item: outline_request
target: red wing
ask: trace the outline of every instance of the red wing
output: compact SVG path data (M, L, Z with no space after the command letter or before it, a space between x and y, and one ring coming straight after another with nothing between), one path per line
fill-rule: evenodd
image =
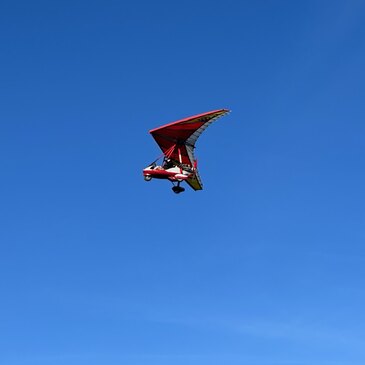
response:
M181 154L181 163L193 166L194 164L194 149L196 141L204 130L215 120L229 112L227 109L221 109L197 115L174 122L149 131L165 155L173 150L173 152L167 157L179 162L179 149ZM179 148L174 148L175 146Z

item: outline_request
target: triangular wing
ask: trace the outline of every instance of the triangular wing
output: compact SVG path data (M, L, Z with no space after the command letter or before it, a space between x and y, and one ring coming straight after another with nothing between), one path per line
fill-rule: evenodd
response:
M219 109L190 117L159 127L149 131L165 155L171 152L168 157L180 163L179 154L179 149L181 156L181 163L191 166L194 166L195 159L194 154L195 143L203 131L215 120L229 112L227 109ZM196 178L198 184L193 182L189 183L193 188L202 185L198 174ZM174 146L179 147L174 149Z
M202 182L198 172L199 171L195 170L194 174L188 179L186 181L190 186L193 190L202 190L203 188Z

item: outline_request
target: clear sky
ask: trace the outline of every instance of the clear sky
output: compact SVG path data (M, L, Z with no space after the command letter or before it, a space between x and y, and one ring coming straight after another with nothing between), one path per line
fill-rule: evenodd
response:
M365 196L364 145L365 123L365 3L361 1L198 1L127 1L115 0L31 1L4 0L0 1L0 363L6 365L361 365L365 364ZM147 130L184 117L226 107L233 111L208 128L196 145L204 191L174 195L167 181L144 182L141 170L161 153Z

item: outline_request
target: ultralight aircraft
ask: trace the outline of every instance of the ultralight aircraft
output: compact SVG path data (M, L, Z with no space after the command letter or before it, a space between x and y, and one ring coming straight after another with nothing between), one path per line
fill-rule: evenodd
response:
M219 109L190 117L167 124L149 131L161 149L163 154L150 164L143 170L144 180L149 181L153 179L165 179L171 181L173 185L172 189L174 193L178 194L186 190L180 185L184 180L194 190L203 190L202 182L197 169L197 161L194 155L195 143L201 134L211 123L230 111L226 109ZM158 166L157 161L162 160L162 164Z

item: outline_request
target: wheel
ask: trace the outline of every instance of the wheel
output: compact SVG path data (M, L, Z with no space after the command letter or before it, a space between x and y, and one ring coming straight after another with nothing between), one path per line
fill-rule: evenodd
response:
M145 175L144 178L145 181L150 181L152 178L152 176L150 175Z
M185 191L185 188L178 186L174 186L172 189L174 193L178 194Z

